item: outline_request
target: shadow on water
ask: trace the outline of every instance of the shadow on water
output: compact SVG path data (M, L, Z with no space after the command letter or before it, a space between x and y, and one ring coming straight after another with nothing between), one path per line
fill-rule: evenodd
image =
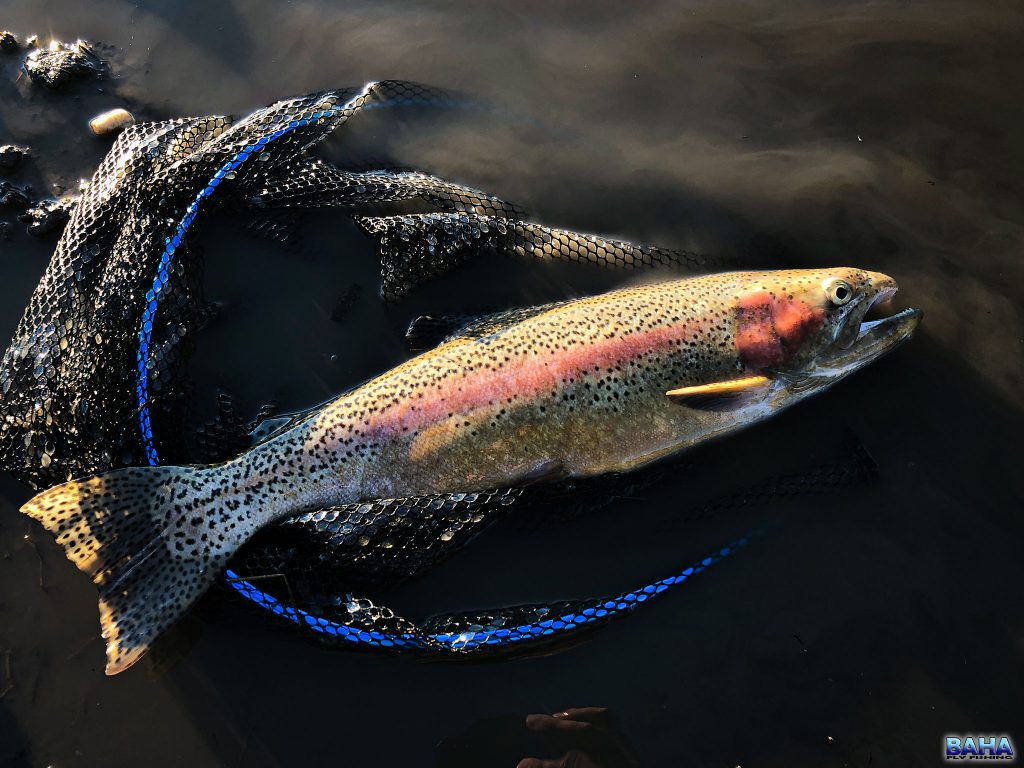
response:
M19 768L32 765L28 741L18 728L15 719L7 710L6 706L0 705L0 746L0 763L11 768ZM0 684L5 687L10 683L6 682Z
M104 679L93 588L16 509L29 493L7 477L0 481L0 652L9 648L14 687L0 699L0 763L44 765L289 765L341 759L357 764L453 766L443 744L476 733L509 760L520 742L497 735L532 714L593 705L612 707L643 765L932 765L946 731L1000 731L1023 721L1024 619L1020 604L1023 481L1017 467L1022 430L1024 166L1020 100L1014 98L1023 15L1013 3L664 3L635 14L600 3L588 12L528 4L489 12L471 4L407 8L399 4L146 3L97 0L89 5L13 0L0 24L24 32L102 40L125 48L120 80L52 95L23 89L6 61L0 86L0 140L29 143L37 157L13 179L45 191L89 175L108 146L83 134L85 119L126 99L148 117L244 111L303 90L395 76L462 88L554 127L550 132L498 120L399 121L389 130L368 124L359 147L522 201L545 222L725 255L766 267L847 263L887 271L904 287L898 300L926 310L920 336L893 356L775 420L698 453L699 467L593 513L554 524L509 520L437 570L383 598L409 615L617 591L691 562L754 526L770 523L768 534L710 572L562 653L504 663L443 664L324 650L236 606L208 599L178 632L159 674L143 669ZM317 402L405 358L400 332L420 312L472 312L593 292L634 277L502 259L472 264L392 308L378 303L371 245L335 212L309 216L307 253L283 253L225 217L203 230L209 297L225 301L224 319L204 333L194 363L197 423L211 415L218 390L230 390L251 412L271 399L287 410ZM686 511L760 480L812 466L836 451L851 430L880 465L877 482L676 524ZM0 336L9 336L52 248L17 229L0 245ZM330 320L340 295L362 286L347 318Z

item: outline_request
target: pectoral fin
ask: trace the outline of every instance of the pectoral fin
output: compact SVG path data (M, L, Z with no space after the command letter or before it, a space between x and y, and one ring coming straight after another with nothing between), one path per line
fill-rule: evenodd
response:
M411 351L423 351L447 342L458 340L476 340L503 330L511 325L542 314L565 304L567 302L554 302L530 307L506 310L480 315L426 315L418 317L411 322L405 334L406 341Z
M674 401L695 409L724 411L737 409L763 398L770 390L771 380L763 376L754 376L740 379L730 380L680 388L668 391L666 395Z

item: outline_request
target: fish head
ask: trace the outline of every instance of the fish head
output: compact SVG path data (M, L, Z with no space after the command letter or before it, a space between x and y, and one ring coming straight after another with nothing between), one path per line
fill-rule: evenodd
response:
M740 287L736 297L736 345L743 367L750 373L765 376L774 383L774 402L819 391L886 354L911 336L923 315L919 310L909 309L881 319L866 321L868 311L895 296L898 286L894 278L881 273L846 267L825 269L769 272L754 275Z

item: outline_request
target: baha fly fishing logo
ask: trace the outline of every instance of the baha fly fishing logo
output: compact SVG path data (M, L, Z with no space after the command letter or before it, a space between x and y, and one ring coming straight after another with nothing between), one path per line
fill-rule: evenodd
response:
M948 733L945 737L945 758L946 762L959 761L1003 761L1009 763L1015 761L1015 752L1013 743L1009 736L1004 734L975 735L971 734L960 735Z

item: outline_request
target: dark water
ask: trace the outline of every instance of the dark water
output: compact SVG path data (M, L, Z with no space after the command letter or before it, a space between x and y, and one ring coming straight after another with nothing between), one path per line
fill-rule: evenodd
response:
M85 121L101 109L127 104L142 118L247 111L286 95L392 77L463 89L499 107L493 115L368 124L358 136L360 152L430 171L524 203L546 223L720 254L759 266L851 265L888 272L903 286L899 301L926 310L922 331L911 344L827 394L700 454L701 467L580 520L503 526L387 602L413 615L610 592L671 572L756 526L767 530L755 543L678 592L557 655L505 663L441 664L322 650L240 611L207 600L178 634L179 658L105 679L93 588L15 508L30 494L8 477L0 481L0 754L2 765L453 765L453 751L476 755L463 764L512 766L530 751L520 725L526 714L597 705L611 707L644 766L914 766L940 763L943 733L1008 731L1024 743L1024 629L1020 449L1024 360L1024 103L1020 98L1024 15L1018 2L710 2L566 4L231 3L4 0L0 28L115 45L114 80L52 95L16 81L15 61L2 60L0 140L31 144L38 157L17 179L45 189L89 176L109 144L86 135ZM295 408L317 402L403 359L403 323L422 310L476 311L582 293L622 282L624 275L490 260L430 285L396 308L377 302L373 249L339 213L311 215L305 255L287 254L223 221L205 231L209 295L226 304L225 319L205 335L194 367L200 413L225 388L253 409L270 399ZM685 510L779 474L798 473L844 451L852 433L880 467L877 481L680 522ZM0 248L0 337L8 338L53 248L18 229ZM363 288L348 319L331 321L334 302L355 283Z

